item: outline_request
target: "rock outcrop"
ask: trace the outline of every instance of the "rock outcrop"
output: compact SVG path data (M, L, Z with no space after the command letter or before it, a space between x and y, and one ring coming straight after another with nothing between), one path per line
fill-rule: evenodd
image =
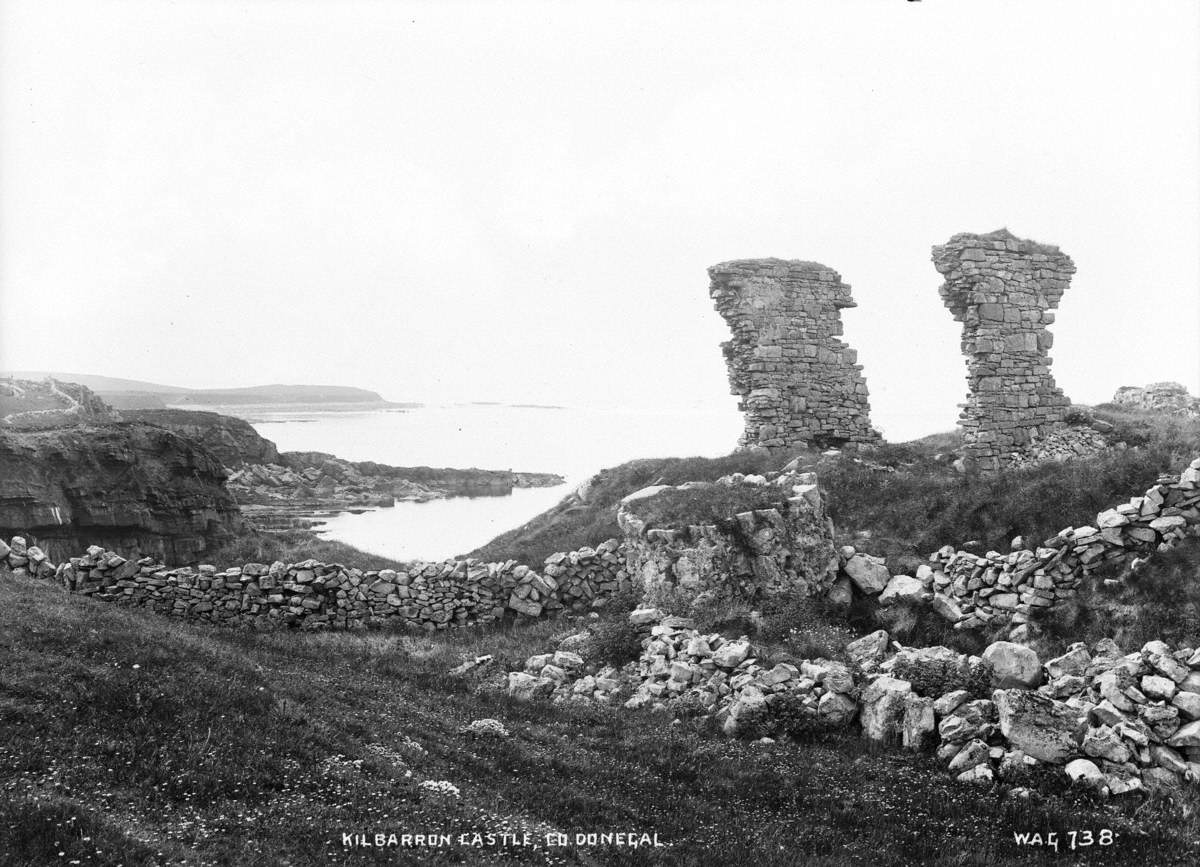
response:
M201 444L215 455L227 468L238 469L247 464L270 464L279 462L280 454L273 442L261 436L250 423L242 419L213 412L190 410L165 409L123 410L120 415L125 420L151 424L168 429Z
M711 298L732 332L732 339L722 344L733 394L738 395L746 423L740 445L790 451L807 445L836 446L851 442L874 442L880 438L870 425L868 394L855 351L838 338L843 333L839 310L855 306L848 287L834 270L815 262L756 259L725 262L709 267Z
M0 431L0 538L13 535L32 537L50 555L59 558L92 544L188 563L244 530L237 504L224 485L225 469L210 451L170 431L145 424L121 423L100 426L88 425L41 431Z
M962 350L967 357L969 396L959 420L964 432L963 456L983 470L999 470L1029 448L1032 443L1061 427L1069 403L1050 375L1052 336L1046 329L1075 269L1072 260L1055 247L1020 239L1003 229L985 235L957 234L946 244L933 247L933 263L946 280L939 290L944 303L963 325Z

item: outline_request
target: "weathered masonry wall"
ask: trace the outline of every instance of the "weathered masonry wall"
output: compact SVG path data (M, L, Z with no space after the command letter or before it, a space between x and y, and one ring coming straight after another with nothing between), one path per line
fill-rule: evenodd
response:
M162 614L193 620L244 626L285 625L304 628L363 628L370 624L402 622L432 630L488 622L510 611L534 617L566 610L580 612L602 606L607 595L631 585L622 550L616 540L548 558L542 575L514 561L487 564L473 559L411 565L409 569L369 571L310 560L295 564L253 563L222 569L206 566L170 569L150 558L130 560L96 546L65 564L54 566L39 549L17 536L10 545L0 541L0 563L16 573L57 580L69 590L111 602L150 607Z
M807 445L830 446L853 442L874 442L880 437L870 426L868 394L855 351L838 338L843 333L839 310L856 305L837 272L816 262L756 259L725 262L709 267L711 298L732 331L732 339L722 345L728 368L732 393L742 398L738 407L745 413L745 430L739 444L787 450Z
M690 485L683 489L657 485L629 495L620 505L617 518L624 534L629 570L640 587L645 605L661 605L678 596L697 598L761 600L785 593L826 594L837 576L838 561L832 521L827 515L815 473L785 473L770 481L760 476L729 476L711 485ZM648 526L638 512L666 491L720 491L722 487L734 490L778 491L775 505L747 509L730 516L732 520L716 523L692 523L663 527Z
M996 470L1009 464L1033 442L1061 426L1069 402L1050 375L1052 336L1046 329L1075 269L1073 261L1056 247L1019 239L1003 229L985 235L957 234L946 244L933 247L933 262L946 281L940 288L941 297L956 319L963 323L962 352L967 356L969 395L960 418L964 434L964 455L982 470Z

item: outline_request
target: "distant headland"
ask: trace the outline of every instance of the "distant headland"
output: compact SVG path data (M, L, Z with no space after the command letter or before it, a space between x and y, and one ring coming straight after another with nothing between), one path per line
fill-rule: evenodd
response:
M115 409L161 409L171 407L218 407L240 406L275 407L302 410L354 410L420 407L421 403L388 401L375 391L347 386L275 384L217 389L194 389L149 382L93 375L47 371L0 371L0 377L30 380L54 379L84 385Z

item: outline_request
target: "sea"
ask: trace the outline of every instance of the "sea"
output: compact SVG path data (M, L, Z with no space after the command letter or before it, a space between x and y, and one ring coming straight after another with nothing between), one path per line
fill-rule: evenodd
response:
M423 502L397 502L394 507L338 514L316 529L322 535L374 554L401 560L437 560L461 556L550 508L598 471L636 458L705 456L716 457L732 452L742 428L742 418L732 401L727 410L702 407L635 409L600 409L483 403L452 404L365 411L246 412L224 407L222 411L244 416L282 451L321 451L354 461L368 460L393 465L492 469L561 474L566 483L548 488L517 489L509 496L453 497Z

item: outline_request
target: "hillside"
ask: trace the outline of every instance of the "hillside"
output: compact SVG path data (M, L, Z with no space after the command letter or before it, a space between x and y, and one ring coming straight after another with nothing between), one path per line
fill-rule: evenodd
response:
M167 621L152 614L67 596L46 582L0 577L0 641L7 659L0 674L0 846L6 865L121 864L544 864L979 865L1063 862L1067 829L1113 829L1120 845L1071 853L1072 864L1188 864L1192 824L1178 824L1160 805L1138 814L1059 786L1025 801L955 783L933 759L874 750L859 738L827 734L784 746L717 739L688 722L667 727L657 715L597 706L522 704L444 673L462 658L492 652L507 666L546 646L565 623L452 631L436 635L263 633L210 629ZM548 831L657 833L661 848L490 846L475 848L456 834L541 833ZM449 846L418 849L344 847L342 834L450 832ZM1064 852L1056 862L1045 847L1017 846L1013 833L1063 832ZM480 718L497 719L509 735L468 735L463 727Z
M799 464L817 470L840 541L891 559L895 568L910 568L944 544L977 540L982 548L1006 549L1011 538L1022 535L1039 540L1090 517L1134 490L1140 490L1200 454L1200 420L1102 404L1087 413L1112 429L1106 435L1112 447L1102 454L1011 469L1002 474L961 473L950 464L957 437L949 433L898 445L863 446L827 456L812 450L795 456ZM618 534L616 504L625 495L649 485L713 480L729 473L760 473L777 468L788 459L748 450L722 458L636 460L603 471L555 507L471 553L485 559L515 558L532 566L554 551L593 544Z

